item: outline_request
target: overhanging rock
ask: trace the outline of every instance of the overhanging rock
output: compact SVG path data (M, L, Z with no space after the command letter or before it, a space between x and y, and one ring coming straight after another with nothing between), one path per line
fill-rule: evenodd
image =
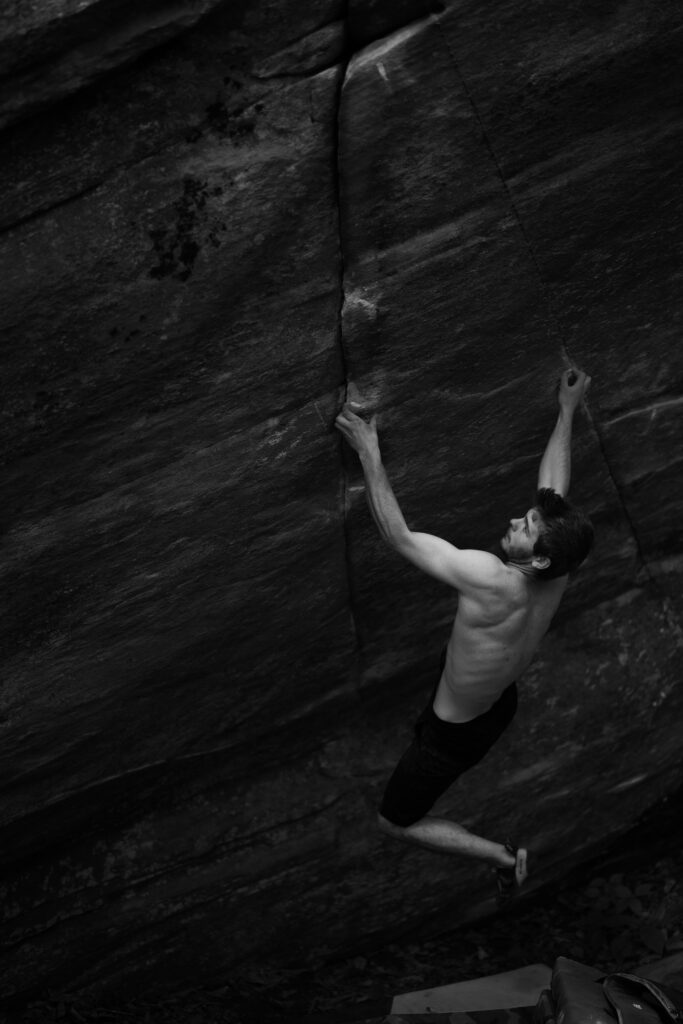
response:
M435 928L489 913L492 893L489 870L385 844L373 830L376 801L428 693L455 607L453 595L382 548L364 503L359 471L331 424L351 383L377 411L387 467L409 524L466 546L493 546L513 513L528 506L540 456L555 417L553 384L569 358L594 375L588 415L577 425L572 492L595 519L599 543L524 681L519 719L488 759L443 800L442 810L485 836L524 835L543 855L536 883L551 880L622 832L652 803L680 786L680 475L681 289L672 255L682 222L678 166L683 123L676 86L683 13L670 4L530 8L511 0L491 20L474 3L413 6L330 2L311 11L289 0L187 6L199 23L114 71L108 32L89 34L93 87L82 75L74 92L51 86L33 107L26 61L14 67L16 91L30 100L0 149L4 502L0 827L3 873L3 996L51 985L103 997L222 979L232 963L250 955L291 960L373 944L420 920ZM85 40L68 18L61 42L46 22L44 59L64 67Z

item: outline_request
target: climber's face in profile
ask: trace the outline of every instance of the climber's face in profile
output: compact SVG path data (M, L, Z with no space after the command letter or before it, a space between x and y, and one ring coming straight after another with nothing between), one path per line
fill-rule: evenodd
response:
M507 531L500 541L502 550L508 559L518 561L526 561L533 558L534 547L542 531L543 525L543 519L538 509L532 507L521 518L512 518Z

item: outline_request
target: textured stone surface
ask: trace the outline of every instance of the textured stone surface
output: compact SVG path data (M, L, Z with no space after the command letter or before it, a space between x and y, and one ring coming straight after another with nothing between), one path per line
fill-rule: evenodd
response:
M553 382L569 357L594 373L588 413L577 425L573 494L594 514L599 543L523 684L519 718L494 753L443 800L443 809L483 835L525 837L538 853L535 884L550 880L628 827L648 805L680 785L680 343L681 113L675 97L683 16L674 4L500 5L493 20L473 4L326 3L304 10L292 0L163 6L174 29L206 14L173 42L141 33L127 4L33 5L23 22L3 20L18 121L3 132L0 177L3 548L0 835L3 876L2 995L48 985L110 996L223 977L232 962L255 954L299 961L321 950L352 951L419 923L436 929L492 910L488 869L386 844L374 831L374 807L430 685L455 607L453 595L381 547L364 502L359 471L330 425L350 381L378 412L387 466L409 523L465 546L492 546L533 493L537 464L554 417ZM131 42L123 59L152 50L122 68L96 10Z
M196 23L205 13L218 5L218 0L149 0L143 5L126 0L27 0L10 0L0 15L0 61L3 79L0 88L0 128L49 106L88 85L110 70L133 61L148 50L159 46Z

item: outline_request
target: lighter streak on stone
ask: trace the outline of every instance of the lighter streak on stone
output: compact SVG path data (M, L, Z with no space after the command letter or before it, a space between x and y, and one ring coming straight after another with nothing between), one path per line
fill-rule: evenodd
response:
M475 247L482 249L490 246L500 228L500 219L495 213L478 208L438 227L414 234L408 239L380 249L371 249L357 259L358 268L371 264L374 273L379 251L386 261L396 265L396 269L389 267L391 272L408 272L422 268L427 264L441 260L451 260L455 246L463 253Z
M324 428L327 429L327 425L317 403L314 400L313 405L318 416Z
M386 39L370 46L353 58L347 71L347 79L351 77L354 73L378 61L378 59L390 53L394 50L402 48L409 39L423 31L430 22L431 18L427 18L392 34Z
M526 783L535 778L547 776L548 777L561 766L561 758L549 757L538 761L532 765L508 775L498 783L501 788L509 787L513 787L517 785Z
M642 773L631 778L621 782L607 790L608 793L616 793L633 787L646 780L648 777L647 773Z
M380 76L391 91L391 86L387 75L386 70L382 62L377 62L377 68Z
M649 412L651 420L655 418L660 410L667 410L672 409L683 404L683 398L677 397L672 399L666 399L641 407L625 412L611 419L606 421L606 426L611 426L631 417L641 416Z

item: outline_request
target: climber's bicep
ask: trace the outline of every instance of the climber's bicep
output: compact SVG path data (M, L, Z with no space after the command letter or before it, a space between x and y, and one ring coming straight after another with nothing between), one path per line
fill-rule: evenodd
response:
M486 589L492 586L499 575L502 564L495 556L487 552L470 549L460 549L443 539L430 534L409 531L397 546L397 550L418 568L442 582L464 593Z

